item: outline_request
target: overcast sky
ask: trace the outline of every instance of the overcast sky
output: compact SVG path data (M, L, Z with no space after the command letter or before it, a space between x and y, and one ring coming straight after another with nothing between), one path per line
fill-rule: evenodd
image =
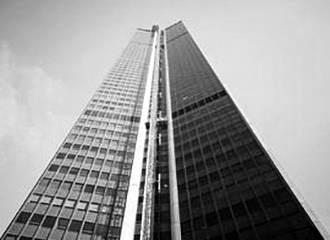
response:
M0 0L0 190L1 194L0 215L0 234L4 230L35 183L66 134L90 97L138 27L150 28L154 23L166 27L182 19L214 69L248 120L276 159L282 166L298 190L326 228L330 231L330 173L330 107L330 66L330 1L286 0L269 1L207 0L155 1L101 0L95 1L79 0L75 1L61 0Z

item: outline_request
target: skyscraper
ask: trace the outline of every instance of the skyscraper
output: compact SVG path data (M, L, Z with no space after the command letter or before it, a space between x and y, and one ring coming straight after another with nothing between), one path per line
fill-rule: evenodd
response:
M231 98L211 68L181 21L161 31L156 25L149 29L138 29L120 58L101 84L61 145L4 234L2 239L187 239L224 239L228 240L243 239L323 239L321 232L297 198L283 176L260 143Z

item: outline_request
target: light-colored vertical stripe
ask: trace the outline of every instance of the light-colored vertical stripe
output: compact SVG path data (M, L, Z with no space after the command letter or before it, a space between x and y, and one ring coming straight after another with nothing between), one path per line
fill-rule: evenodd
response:
M146 139L146 127L145 123L148 121L149 103L150 99L154 67L155 59L155 52L157 40L157 31L153 35L152 51L151 52L146 84L142 110L140 121L138 134L131 174L129 187L128 191L125 211L122 226L120 238L122 240L133 240L134 238L136 217L137 208L138 204L139 188L140 183L143 160L145 137Z
M171 220L171 232L172 240L181 240L181 228L180 224L179 205L178 195L177 180L176 169L174 141L173 131L172 112L171 102L170 85L168 70L167 45L166 47L166 34L164 34L164 51L165 67L166 89L166 99L168 126L168 137L169 171L170 196Z
M159 70L159 35L157 39L154 70L151 94L149 116L149 128L148 145L146 165L146 173L144 190L143 207L141 226L141 240L149 240L153 238L153 226L154 204L154 197L155 187L154 183L156 178L155 172L156 164L156 158L157 124L158 97Z

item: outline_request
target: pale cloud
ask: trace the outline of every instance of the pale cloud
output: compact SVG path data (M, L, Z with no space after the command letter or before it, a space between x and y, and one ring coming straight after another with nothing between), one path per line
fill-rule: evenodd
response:
M42 142L46 139L53 139L45 136L56 134L51 127L55 121L64 121L58 116L59 110L63 104L63 98L59 97L59 92L62 96L65 92L65 88L59 79L54 79L47 74L41 67L35 66L20 66L16 64L14 55L6 44L3 43L0 52L0 108L2 112L0 120L0 140L2 144L0 145L1 155L1 164L6 164L10 155L12 161L16 151L11 151L19 146L25 147L35 153L34 150L45 151L41 146L46 145Z
M68 88L60 79L53 78L39 66L23 66L18 64L14 54L6 43L2 43L0 50L0 107L1 111L0 126L0 181L8 183L0 185L0 191L7 194L2 195L1 200L0 208L4 208L11 209L11 213L7 215L2 215L2 221L0 225L8 223L30 189L45 167L60 141L72 123L72 116L66 114L63 107L70 95ZM0 226L2 230L6 226ZM20 186L18 189L13 186ZM16 196L13 200L11 196Z

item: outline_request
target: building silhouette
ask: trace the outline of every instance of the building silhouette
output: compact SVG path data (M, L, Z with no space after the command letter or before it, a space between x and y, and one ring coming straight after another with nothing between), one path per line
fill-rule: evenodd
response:
M138 29L121 56L94 94L10 224L1 239L124 239L179 239L188 240L193 239L260 240L323 239L327 236L315 218L310 215L261 144L181 21L163 30L154 25L151 29Z

